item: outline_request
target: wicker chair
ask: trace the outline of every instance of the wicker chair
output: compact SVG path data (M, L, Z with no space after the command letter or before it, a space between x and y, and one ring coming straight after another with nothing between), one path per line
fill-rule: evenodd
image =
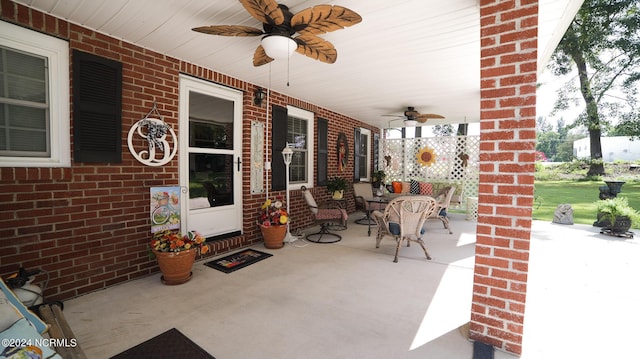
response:
M319 206L314 198L312 193L304 186L300 189L316 224L320 225L320 231L306 236L306 240L317 243L334 243L341 240L341 236L329 231L329 227L332 225L340 225L346 227L346 224L348 217L346 210L338 207L327 207Z
M437 203L437 209L433 213L428 219L429 220L437 219L443 222L444 228L448 230L450 235L453 233L450 227L449 219L447 213L449 207L456 188L455 186L450 186L442 189L439 194L435 196Z
M436 199L428 196L403 196L392 200L385 208L384 212L376 211L372 212L372 218L375 220L378 227L378 232L376 238L376 248L379 248L382 238L386 235L393 236L396 241L396 248L394 262L398 262L398 255L400 246L403 240L407 240L407 246L410 246L411 241L419 243L423 250L427 259L431 259L422 239L423 233L423 225L427 218L431 216L437 207Z

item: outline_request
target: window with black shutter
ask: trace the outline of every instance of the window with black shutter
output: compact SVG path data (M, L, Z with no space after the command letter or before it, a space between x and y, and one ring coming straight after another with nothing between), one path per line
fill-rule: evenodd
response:
M74 144L74 161L81 162L118 163L122 162L122 125L121 121L122 99L122 63L83 52L75 50L73 54L73 122Z
M320 118L318 120L317 147L317 162L316 166L317 170L317 186L325 186L327 182L327 178L328 174L327 172L328 164L328 120Z
M355 135L354 138L354 182L363 181L369 181L371 172L371 157L372 147L371 130L364 128L357 128L353 130Z
M286 145L287 141L287 133L288 129L287 124L288 116L287 109L273 104L272 109L272 162L271 166L272 170L272 191L286 190L286 167L283 160L282 151Z
M373 168L377 170L378 169L380 169L379 158L379 133L374 133L373 136Z
M357 128L353 131L355 132L354 141L354 182L359 182L360 180L360 166L361 156L362 158L360 151L361 150L360 145L360 130L361 129Z

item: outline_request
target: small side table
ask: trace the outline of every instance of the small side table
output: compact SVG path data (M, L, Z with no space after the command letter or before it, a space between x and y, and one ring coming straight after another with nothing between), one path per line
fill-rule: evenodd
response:
M477 221L478 215L478 197L467 197L466 202L467 209L466 212L466 219L472 221Z

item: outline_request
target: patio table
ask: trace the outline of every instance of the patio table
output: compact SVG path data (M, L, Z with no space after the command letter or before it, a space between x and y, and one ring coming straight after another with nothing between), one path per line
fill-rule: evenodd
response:
M381 197L365 198L365 199L368 203L368 212L367 217L369 218L368 225L368 236L370 236L371 232L371 221L372 223L371 215L374 210L384 210L385 206L389 203L390 199L387 197L383 196Z

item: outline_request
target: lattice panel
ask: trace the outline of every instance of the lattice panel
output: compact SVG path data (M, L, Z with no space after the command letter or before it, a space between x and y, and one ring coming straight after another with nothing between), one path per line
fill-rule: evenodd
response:
M412 179L427 182L446 182L454 184L462 188L461 199L463 209L467 197L477 197L479 178L479 136L443 136L439 137L399 139L384 139L383 144L383 156L385 160L380 163L381 167L387 174L386 182L397 181L408 181ZM430 167L421 165L416 156L420 150L425 147L433 148L436 155L436 162Z

